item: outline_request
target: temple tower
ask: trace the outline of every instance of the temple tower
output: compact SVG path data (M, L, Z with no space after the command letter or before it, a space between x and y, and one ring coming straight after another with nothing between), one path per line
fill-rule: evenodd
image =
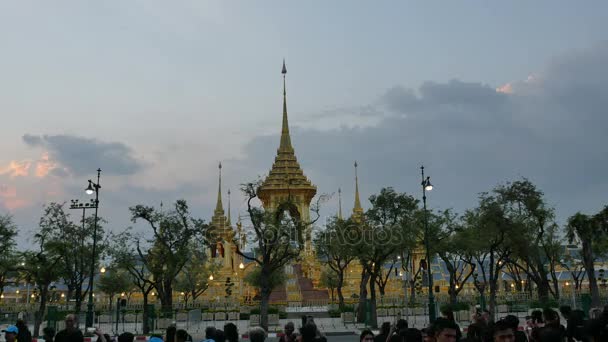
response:
M305 223L310 222L310 204L312 199L316 194L317 189L305 175L298 162L291 141L289 129L286 99L286 82L285 77L287 72L284 60L283 62L282 72L284 81L282 127L279 147L276 154L275 160L269 173L257 191L258 196L266 210L288 210L291 215L299 215L300 219ZM305 243L304 252L308 255L312 254L311 227L307 226L305 233L304 231ZM289 200L295 208L279 208L279 206Z

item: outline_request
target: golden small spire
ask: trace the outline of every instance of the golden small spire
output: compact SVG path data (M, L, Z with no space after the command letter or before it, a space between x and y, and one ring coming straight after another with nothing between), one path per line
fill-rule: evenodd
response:
M283 112L282 127L280 145L279 149L283 151L293 151L293 146L292 148L289 130L287 110L286 97L286 75L287 71L285 63L285 59L283 62L282 71L284 84Z
M223 209L221 191L221 172L222 166L221 161L218 166L219 172L218 192L216 207L215 211L217 212L221 212L223 215Z
M358 163L355 161L354 165L355 169L355 201L353 211L353 215L356 217L362 217L363 213L363 209L361 205L359 193L358 182Z
M341 221L343 219L342 212L341 192L341 188L338 188L338 194L339 204L338 217Z
M228 227L231 225L231 200L230 198L231 192L229 188L227 192L228 198L228 208L227 219L226 223Z

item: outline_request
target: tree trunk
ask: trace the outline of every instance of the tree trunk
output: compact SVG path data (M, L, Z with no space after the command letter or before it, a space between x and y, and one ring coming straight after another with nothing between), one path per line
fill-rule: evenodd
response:
M48 292L48 285L44 285L46 286L41 286L39 287L40 293L40 302L38 311L35 314L35 318L33 336L39 336L40 328L41 325L44 318L44 316L46 308Z
M341 310L344 309L344 297L342 292L342 288L344 283L344 273L343 271L338 274L337 292L339 303L339 307Z
M451 283L449 289L450 302L453 306L454 305L457 303L457 296L458 294L455 288Z
M165 278L162 282L162 289L158 289L161 301L162 310L163 317L168 313L172 313L172 279Z
M591 243L588 241L582 240L582 251L583 261L588 279L589 284L589 288L591 296L591 303L592 307L598 307L602 304L600 304L599 290L595 274L594 263L592 248Z
M375 276L370 279L370 305L371 317L370 326L375 329L378 326L377 321L376 298L376 291L375 287L376 283L376 277L378 276Z
M489 299L488 308L487 308L490 314L490 317L491 321L494 321L495 315L496 300L497 286L497 279L493 279L490 283L489 285L490 289L490 295Z
M363 267L361 277L359 297L359 303L357 313L357 323L364 323L365 319L366 309L365 311L367 296L367 284L369 280L369 275Z
M540 302L543 303L547 302L549 298L550 289L550 285L548 280L545 278L540 277L542 278L538 279L537 286L537 291L538 297Z
M142 328L143 334L147 334L150 332L150 328L148 320L149 315L148 308L148 293L143 293L143 301L142 322Z
M78 288L77 287L75 293L75 297L76 301L75 302L74 313L76 317L78 317L81 311L82 293L82 286ZM69 295L68 298L71 298Z
M260 287L261 296L260 307L260 326L266 331L268 331L268 316L269 300L272 289L269 283L270 276L270 272L263 267L261 272Z

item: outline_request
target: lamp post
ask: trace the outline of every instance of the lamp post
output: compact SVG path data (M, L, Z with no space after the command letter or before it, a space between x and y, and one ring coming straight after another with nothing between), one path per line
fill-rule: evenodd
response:
M97 182L95 182L88 180L89 183L87 188L85 189L85 193L89 195L95 194L94 207L94 217L93 240L92 255L91 260L89 282L88 298L86 320L86 327L93 327L93 285L95 270L96 245L97 239L97 221L99 201L100 177L101 169L97 169Z
M424 238L424 242L426 250L427 266L428 283L429 319L430 323L434 323L436 316L434 295L433 292L433 278L431 268L431 257L430 248L428 220L428 213L426 203L426 191L431 191L433 187L428 176L425 179L424 170L424 166L420 166L421 171L422 181L421 183L423 196L424 222L424 227L425 233Z

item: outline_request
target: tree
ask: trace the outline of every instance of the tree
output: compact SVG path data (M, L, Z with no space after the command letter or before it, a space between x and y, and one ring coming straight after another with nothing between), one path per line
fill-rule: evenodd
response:
M334 270L326 268L322 270L320 278L320 283L321 285L326 287L330 290L332 303L335 299L334 293L339 284L339 278L335 271ZM344 305L343 301L341 305ZM343 306L339 307L343 309Z
M554 222L554 210L547 206L544 199L544 194L532 183L524 177L524 179L496 187L493 191L506 216L514 227L519 227L518 233L511 236L513 256L508 260L521 270L526 273L527 277L536 284L539 300L547 302L550 292L556 299L559 295L550 284L551 269L559 260L555 254L555 242L557 226ZM546 268L549 263L549 269Z
M381 189L380 194L370 196L371 207L365 214L365 223L360 225L362 236L357 245L358 257L363 267L362 282L369 281L371 305L371 327L377 326L376 303L376 287L377 279L381 276L384 265L390 260L395 259L401 250L415 244L413 238L417 229L415 218L418 201L411 196L404 193L397 193L391 187Z
M108 268L106 273L102 275L98 281L97 286L98 289L109 297L109 311L112 312L112 306L114 302L114 297L118 294L129 291L132 287L131 275L126 270L117 268Z
M451 304L456 304L458 294L463 290L464 285L476 270L476 264L473 259L474 252L472 248L466 232L460 226L456 229L448 229L444 231L444 238L437 242L437 246L436 250L439 257L444 263L449 274L449 285L448 292Z
M473 273L475 287L480 294L481 305L485 307L486 292L489 288L489 310L492 316L495 311L497 290L501 272L505 265L505 262L512 252L507 241L513 233L514 226L509 221L497 199L487 193L481 193L478 207L466 211L463 217L464 228L462 232L464 239L470 243L470 252L478 270Z
M173 284L174 280L188 261L190 241L202 237L208 227L203 220L191 217L188 206L185 200L177 200L173 209L166 213L149 206L139 205L130 208L133 223L139 220L145 221L152 230L153 234L152 238L145 240L145 247L143 241L137 238L136 249L141 261L154 276L153 284L158 293L164 312L172 312Z
M61 271L61 277L68 290L67 299L75 299L75 313L78 314L81 309L81 303L88 294L89 288L83 289L84 282L89 280L91 268L91 261L94 257L96 269L106 244L104 240L104 230L102 224L106 221L99 217L97 219L97 227L94 226L94 217L85 218L83 211L82 226L77 225L70 221L69 214L65 214L65 224L55 225L48 233L48 238L55 253L64 256L58 266ZM63 213L65 204L51 203L49 209ZM97 236L97 240L96 256L92 256L93 236L96 232Z
M358 234L351 235L351 231L354 227L354 223L352 219L344 220L335 217L330 219L326 227L326 230L317 235L315 239L315 245L318 257L324 260L327 264L328 270L334 273L336 282L335 287L338 297L340 309L344 309L344 297L342 291L344 283L345 272L347 268L356 257L356 251L352 248L356 245L351 239ZM332 289L332 301L333 299L333 287Z
M603 211L607 211L606 207L599 213L593 216L589 216L578 212L569 218L566 228L566 234L571 243L579 240L582 246L582 262L586 271L592 300L592 305L596 307L601 305L599 294L599 290L595 273L594 263L600 257L606 254L606 248L608 245L608 232L601 228Z
M139 254L140 249L139 244L140 238L133 235L129 229L113 237L110 253L117 268L126 270L130 276L130 280L133 286L139 290L143 298L142 321L143 328L142 329L144 334L148 334L150 330L148 298L149 294L155 287L154 276L147 266L150 263L143 260L150 256Z
M15 242L15 238L17 234L17 226L14 224L13 219L10 215L0 215L0 251L2 251L0 254L0 294L2 294L5 286L12 283L8 280L16 278L16 266L18 263L18 256L15 250L16 243Z
M208 263L203 242L199 240L193 240L188 251L189 254L187 263L184 266L181 272L176 276L174 289L182 293L186 307L189 300L194 301L208 289L208 277L215 272L217 267L215 263Z
M38 246L38 250L24 252L22 257L24 261L19 269L28 282L36 284L36 288L39 294L39 307L35 314L34 329L33 335L38 336L41 323L44 317L51 284L59 279L62 271L59 266L65 255L58 254L56 246L57 242L51 238L53 232L63 229L71 224L68 219L68 215L63 211L63 206L56 203L51 203L44 208L44 213L39 222L39 231L34 236L34 240Z
M307 222L302 218L294 201L289 195L278 204L275 210L266 210L255 205L258 198L258 191L261 181L244 184L241 189L247 198L247 211L254 233L255 257L245 254L239 247L239 241L233 241L236 248L236 253L247 259L255 262L260 269L260 274L258 286L260 293L260 324L263 329L268 330L268 312L269 298L273 287L271 282L275 273L280 271L290 262L298 259L305 245L304 236L308 236L309 228L319 219L319 203L324 200L327 196L319 196L315 204L310 209L313 215L313 220Z

